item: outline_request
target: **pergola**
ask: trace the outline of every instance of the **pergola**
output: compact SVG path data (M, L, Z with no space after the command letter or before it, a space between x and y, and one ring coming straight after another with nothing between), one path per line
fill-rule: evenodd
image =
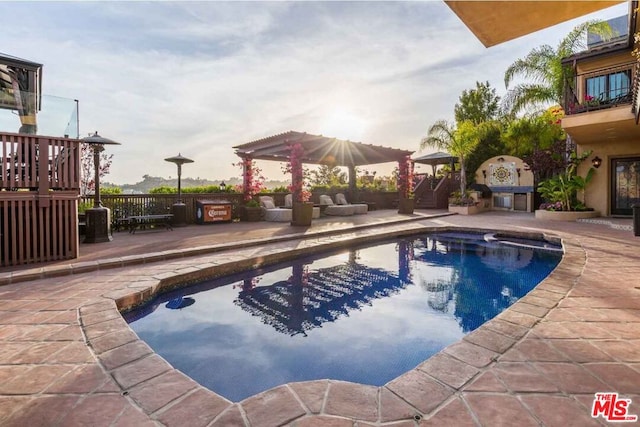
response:
M433 171L433 175L435 176L436 170L437 165L451 165L451 170L454 171L455 169L455 163L458 162L458 158L448 153L442 152L437 152L421 156L413 159L413 163L427 164L432 166Z
M357 251L353 250L349 251L349 262L311 271L304 269L311 264L298 261L292 262L292 273L291 278L268 285L250 286L240 292L234 303L245 311L261 319L262 323L269 325L279 332L289 335L305 334L309 330L320 327L325 323L335 321L341 317L347 317L351 311L359 310L366 305L371 305L374 300L384 298L398 293L412 283L411 265L410 261L413 257L413 241L404 239L398 241L398 272L392 272L382 269L357 263Z
M401 167L408 162L413 151L392 148L361 143L351 141L294 131L289 131L284 133L268 137L233 147L236 151L236 154L244 160L270 160L284 162L289 162L291 159L292 147L297 146L300 152L300 171L292 170L292 181L302 176L301 163L348 167L349 173L349 190L352 197L355 193L356 185L356 166L376 164L397 161ZM294 188L300 183L292 182ZM247 173L245 166L245 178Z

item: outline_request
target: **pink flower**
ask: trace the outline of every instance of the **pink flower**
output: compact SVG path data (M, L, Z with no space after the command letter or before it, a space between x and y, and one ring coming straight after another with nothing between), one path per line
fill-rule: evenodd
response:
M293 144L290 148L290 154L289 161L286 166L285 171L292 174L292 184L288 186L289 191L292 193L294 201L299 202L304 202L309 200L311 193L304 189L304 174L302 164L302 158L304 154L304 149L301 144Z
M411 198L413 195L413 186L414 182L413 171L413 163L408 155L399 165L398 178L398 190L401 197L406 198Z
M251 200L255 194L257 194L266 188L265 183L266 178L262 174L262 170L256 166L254 160L249 157L247 157L232 165L240 167L243 172L243 186L242 190L244 193L244 197L245 201Z

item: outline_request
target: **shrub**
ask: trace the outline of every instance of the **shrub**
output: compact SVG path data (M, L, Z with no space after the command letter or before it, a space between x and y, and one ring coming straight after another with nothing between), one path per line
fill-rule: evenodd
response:
M585 159L591 155L591 151L587 151L578 157L575 153L571 153L565 172L543 181L538 186L538 191L547 203L539 209L554 210L564 210L568 211L585 210L587 209L583 202L578 201L577 197L578 191L583 191L591 180L596 169L590 168L585 177L577 175L577 167Z

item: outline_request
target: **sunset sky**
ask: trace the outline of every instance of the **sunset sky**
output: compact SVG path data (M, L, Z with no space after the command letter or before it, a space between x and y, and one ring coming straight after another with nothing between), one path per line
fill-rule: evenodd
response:
M43 109L40 115L40 133L63 136L78 99L81 137L96 131L123 144L107 150L115 156L107 181L121 184L139 182L144 174L175 178L176 166L162 160L179 153L196 161L183 167L183 176L220 180L239 175L232 146L291 130L416 151L429 126L437 119L453 119L453 107L463 90L475 87L476 81L488 81L501 95L505 93L503 74L508 65L544 42L555 46L575 25L588 19L606 19L626 14L629 6L624 4L487 49L472 34L442 1L384 2L333 2L0 2L0 16L4 17L0 52L43 64ZM20 124L17 116L0 109L0 129L16 132ZM258 162L269 178L283 179L278 163ZM387 175L394 164L368 168Z

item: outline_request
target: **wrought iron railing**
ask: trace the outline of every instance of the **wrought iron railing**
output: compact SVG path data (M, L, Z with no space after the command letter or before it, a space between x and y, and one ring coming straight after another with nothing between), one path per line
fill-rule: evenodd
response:
M636 81L638 77L636 62L630 62L610 67L576 75L572 84L565 82L565 86L563 100L563 108L566 115L578 114L586 112L606 109L623 105L634 105L634 92L637 85ZM625 71L629 71L632 75L627 84L618 85L614 88L606 89L598 93L586 95L586 83L587 79L596 77L607 76ZM581 91L575 90L580 85L584 89ZM579 97L579 93L585 94Z
M640 93L639 95L640 89L640 62L636 62L635 67L635 72L633 82L633 86L632 90L633 94L632 110L635 117L635 123L638 124L640 119Z

